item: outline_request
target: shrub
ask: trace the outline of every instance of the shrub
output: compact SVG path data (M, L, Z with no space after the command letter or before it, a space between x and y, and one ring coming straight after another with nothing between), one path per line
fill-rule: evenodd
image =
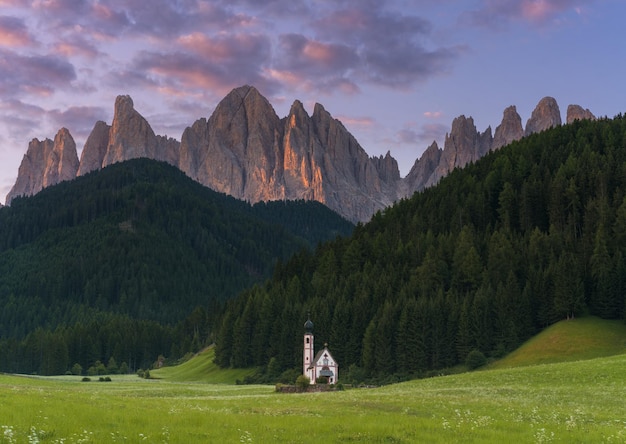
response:
M297 379L301 374L299 370L293 369L289 369L282 372L278 379L278 382L285 384L294 384Z
M122 363L119 368L119 373L122 374L128 374L130 371L128 364L126 362L122 362Z
M300 375L296 380L296 386L299 392L300 391L305 391L309 388L310 384L310 380L307 376L303 375Z
M466 366L471 370L476 369L486 364L486 357L481 351L474 349L468 355L466 359Z
M87 377L83 377L82 380L82 382L90 382L91 380L91 378Z

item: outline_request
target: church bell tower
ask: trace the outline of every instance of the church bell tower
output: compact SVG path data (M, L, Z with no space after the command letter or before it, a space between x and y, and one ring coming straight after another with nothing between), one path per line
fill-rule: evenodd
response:
M315 380L314 373L314 340L313 329L314 325L310 318L305 322L304 327L305 332L304 333L303 356L303 375L307 376L313 384Z

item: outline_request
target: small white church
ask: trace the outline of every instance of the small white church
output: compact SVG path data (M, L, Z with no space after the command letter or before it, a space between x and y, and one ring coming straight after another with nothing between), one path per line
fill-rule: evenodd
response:
M326 377L329 384L335 384L338 380L338 365L325 344L324 348L314 355L314 347L313 322L309 319L304 323L304 328L303 367L303 374L309 378L311 384L315 384L319 377Z

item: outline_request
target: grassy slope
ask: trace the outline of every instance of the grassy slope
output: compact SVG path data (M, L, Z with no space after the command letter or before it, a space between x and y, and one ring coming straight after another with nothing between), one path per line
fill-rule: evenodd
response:
M626 406L622 396L626 391L626 380L623 376L626 365L626 326L621 322L604 321L590 317L555 324L496 365L511 367L419 380L372 389L290 395L276 394L271 386L238 386L225 384L244 377L246 372L219 369L212 363L214 350L208 349L182 365L153 371L158 380L146 380L131 376L112 376L113 382L80 382L80 377L31 378L0 375L0 442L154 442L173 443L218 442L275 442L279 443L344 442L442 443L457 442L624 442L626 438ZM542 363L556 360L577 362ZM615 355L595 359L600 354Z
M419 380L372 389L290 395L274 393L272 386L243 386L188 383L113 377L113 382L83 382L48 378L27 378L0 375L0 442L65 442L150 442L173 443L238 442L311 443L322 442L407 443L494 442L624 442L626 438L626 405L622 396L626 391L626 380L623 376L626 365L626 354L583 361L476 372Z
M556 323L529 340L518 349L504 358L489 365L487 369L500 369L542 364L584 360L626 353L626 324L622 321L609 321L590 316ZM234 384L238 379L243 380L245 376L253 374L256 369L222 369L213 363L215 349L209 348L201 352L185 363L152 371L151 375L155 378L176 382L201 382L213 384Z
M582 360L621 354L626 352L626 324L622 321L609 321L590 316L560 322L551 326L529 340L516 350L504 358L491 364L488 368L506 368L540 364Z
M242 380L245 376L253 374L255 369L222 369L212 362L215 355L214 348L210 347L199 353L191 359L177 366L163 368L151 371L151 377L156 378L179 382L201 382L213 384L235 384L236 380Z
M489 365L488 369L499 369L541 364L583 360L626 353L626 324L622 321L609 321L590 316L556 323L529 340L518 349L504 358ZM254 373L255 369L222 369L213 363L214 349L208 348L183 364L152 371L151 375L156 378L179 382L202 382L216 384L234 384L237 379L242 380L246 376Z

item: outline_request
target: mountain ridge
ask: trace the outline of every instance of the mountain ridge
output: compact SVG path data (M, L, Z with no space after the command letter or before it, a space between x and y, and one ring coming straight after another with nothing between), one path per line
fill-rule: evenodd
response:
M59 164L59 159L77 159L76 148L67 129L60 130L54 142L32 140L20 166L16 183L5 198L8 205L15 196L35 194L45 187L124 160L145 157L170 163L198 182L215 190L252 203L263 201L303 199L321 202L353 222L369 220L372 215L397 201L434 184L454 169L475 161L487 153L533 133L561 124L560 111L555 99L548 97L541 99L524 128L514 105L504 109L502 121L492 136L491 126L482 132L477 130L472 117L460 116L454 119L442 149L434 142L415 162L407 176L401 178L397 162L389 152L384 156L370 157L351 133L320 104L316 102L312 116L308 114L299 100L294 101L287 116L280 118L268 100L254 87L246 85L234 89L219 103L209 118L202 117L185 129L179 140L155 134L147 120L135 109L131 96L121 95L116 98L112 125L98 120L85 143L79 162L73 160ZM569 105L566 120L568 124L577 119L595 119L594 114L578 105Z

